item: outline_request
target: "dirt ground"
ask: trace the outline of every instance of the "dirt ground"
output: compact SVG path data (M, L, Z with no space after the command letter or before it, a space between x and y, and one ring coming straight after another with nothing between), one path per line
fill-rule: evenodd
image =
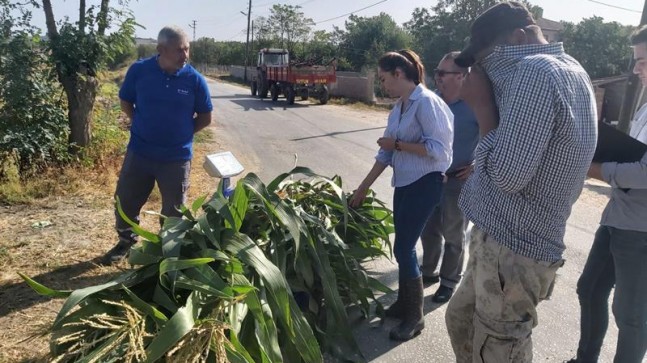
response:
M110 249L117 240L113 229L114 221L112 198L120 164L116 163L102 172L102 176L88 183L86 188L71 195L52 197L27 205L0 206L0 363L11 362L47 362L49 336L42 334L53 320L65 300L54 300L38 295L24 283L17 273L21 271L46 286L58 289L77 289L102 283L109 280L123 269L128 268L127 263L117 266L105 267L97 265L92 261ZM223 150L211 131L200 142L196 142L189 197L189 203L202 195L213 193L218 181L209 177L201 167L205 154ZM142 216L142 225L149 230L155 231L158 226L157 216L145 212ZM160 206L159 192L154 191L143 211L158 211Z

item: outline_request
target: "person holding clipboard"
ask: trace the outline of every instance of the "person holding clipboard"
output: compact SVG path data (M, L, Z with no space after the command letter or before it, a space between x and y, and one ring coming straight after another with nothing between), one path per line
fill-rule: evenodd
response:
M568 361L574 363L597 362L608 325L608 300L612 289L615 285L612 309L619 332L614 362L631 363L642 363L647 349L647 261L647 153L647 103L637 112L631 125L630 138L616 130L608 130L609 126L601 125L597 152L589 171L589 177L604 181L613 187L610 200L605 209L583 272L577 284L577 292L581 308L581 327L577 357ZM635 61L633 72L639 76L643 86L647 86L647 26L643 26L631 35Z

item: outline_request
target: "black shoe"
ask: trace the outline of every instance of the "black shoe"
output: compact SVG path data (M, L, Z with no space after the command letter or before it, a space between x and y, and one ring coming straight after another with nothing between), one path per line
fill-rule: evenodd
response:
M440 281L440 277L438 276L424 276L423 274L423 284L426 286L430 286L439 282Z
M452 296L454 292L454 289L443 285L441 285L433 296L432 301L436 303L445 303L449 301Z
M105 266L111 265L120 262L128 256L130 249L134 243L130 243L123 241L119 241L114 247L103 256L98 259L98 263Z

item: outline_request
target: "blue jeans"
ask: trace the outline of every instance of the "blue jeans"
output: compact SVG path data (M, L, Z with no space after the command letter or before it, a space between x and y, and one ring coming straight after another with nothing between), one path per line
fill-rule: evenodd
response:
M413 183L406 186L395 188L393 201L394 223L395 231L394 254L399 266L399 279L415 279L421 275L415 247L427 220L440 200L443 188L443 174L439 172L432 172L422 177Z
M119 198L122 209L128 218L139 224L139 216L141 209L148 199L156 182L160 191L162 202L161 214L167 217L178 217L182 214L176 209L186 202L187 191L189 186L190 160L184 161L160 162L141 157L128 150L125 156L114 196ZM120 240L128 244L136 243L136 237L131 228L120 216L115 209L117 232Z
M577 354L578 362L597 362L608 325L608 301L611 290L615 286L612 309L619 332L614 363L639 363L643 361L647 347L647 232L629 231L601 225L596 233L592 248L577 286L577 292L581 308L581 334Z

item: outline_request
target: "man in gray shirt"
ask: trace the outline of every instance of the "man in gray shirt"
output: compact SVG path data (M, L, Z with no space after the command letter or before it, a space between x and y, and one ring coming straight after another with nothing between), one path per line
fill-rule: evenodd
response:
M615 285L613 301L613 312L619 332L614 362L631 363L643 362L647 346L647 153L641 160L633 163L618 163L614 162L594 163L590 166L589 176L606 182L613 187L611 197L605 209L587 261L577 286L577 291L581 308L581 328L577 357L568 362L576 363L597 362L608 324L608 301L611 290ZM631 39L636 63L633 71L641 79L643 86L647 86L647 26L643 26L632 35ZM647 103L637 112L631 127L630 136L647 144Z

